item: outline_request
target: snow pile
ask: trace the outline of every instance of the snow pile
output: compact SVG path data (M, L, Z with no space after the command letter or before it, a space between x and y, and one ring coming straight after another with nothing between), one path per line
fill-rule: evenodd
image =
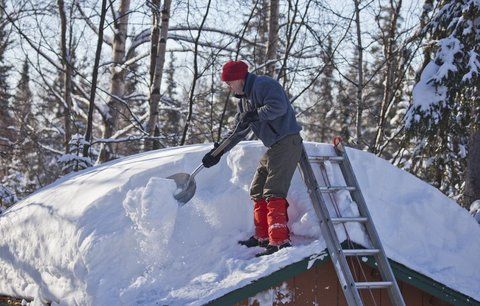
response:
M256 295L248 299L248 304L252 306L255 302L259 305L282 305L292 303L293 297L293 293L288 290L288 284L285 282L283 282L282 285L277 287L273 289L269 289L259 293Z
M475 200L471 205L469 211L471 216L474 217L477 222L480 223L480 200Z
M177 172L192 172L212 145L199 145L157 151L134 156L102 165L62 179L31 196L3 213L0 218L0 294L28 297L41 301L52 301L65 305L131 305L138 304L199 305L219 297L256 279L267 275L289 264L323 251L326 247L320 233L317 220L298 170L294 176L289 195L289 225L293 234L293 247L262 258L253 257L260 249L251 249L238 245L235 241L251 236L253 228L252 205L248 195L249 185L259 159L265 149L259 142L242 142L223 158L217 166L204 170L196 176L197 190L195 197L183 207L179 207L173 196L176 187L174 182L165 178ZM371 154L354 150L348 150L367 202L389 257L448 286L480 300L480 268L476 263L480 248L480 241L468 238L480 236L480 227L468 213L435 189ZM357 211L347 191L326 199L328 204L337 201L342 215L355 215ZM334 155L331 145L309 143L306 150L313 155ZM327 163L326 168L331 185L343 185L343 179L336 165ZM358 243L368 246L363 232L355 223L348 227L350 237ZM338 227L340 239L347 237L342 228ZM321 184L322 178L317 170Z

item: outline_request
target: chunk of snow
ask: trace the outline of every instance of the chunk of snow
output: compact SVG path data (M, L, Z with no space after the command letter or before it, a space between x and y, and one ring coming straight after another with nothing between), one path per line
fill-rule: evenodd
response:
M480 200L476 200L471 204L470 209L469 211L472 217L479 223L480 223Z

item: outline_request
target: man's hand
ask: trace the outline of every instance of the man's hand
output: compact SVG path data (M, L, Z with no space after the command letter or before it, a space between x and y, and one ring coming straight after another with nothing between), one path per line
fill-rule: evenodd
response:
M215 142L214 144L214 148L210 151L203 157L202 162L205 168L209 168L217 164L220 160L224 152L223 150L215 156L212 155L212 154L216 149L219 145L219 144Z
M244 112L240 114L238 119L239 121L239 126L243 128L246 128L252 122L258 121L259 119L258 111L255 108L255 110Z

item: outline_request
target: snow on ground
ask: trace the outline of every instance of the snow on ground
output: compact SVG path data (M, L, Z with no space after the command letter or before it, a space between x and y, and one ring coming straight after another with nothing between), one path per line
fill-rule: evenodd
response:
M317 220L298 171L294 177L289 195L289 225L293 234L293 248L284 249L273 255L260 258L253 257L261 248L251 249L238 245L236 241L250 236L253 230L252 205L248 195L249 184L264 148L259 142L242 142L223 158L219 165L203 171L196 176L197 190L195 197L183 207L179 207L173 196L176 187L174 181L165 178L177 172L191 172L200 162L203 155L211 149L211 145L196 145L150 152L107 163L61 179L31 196L0 215L0 294L35 298L35 302L53 301L62 305L134 305L138 304L199 305L245 285L256 279L325 249L325 243L321 237ZM349 149L350 157L388 256L393 259L454 289L480 300L480 268L478 264L480 240L470 238L480 236L480 227L469 214L434 188L371 154ZM335 196L343 215L355 214L356 209L346 191ZM309 143L306 148L311 155L333 155L331 145ZM331 185L339 185L343 183L338 167L327 163L326 168ZM353 223L349 228L349 235L354 241L368 246L362 231ZM340 239L346 238L343 229L338 227Z

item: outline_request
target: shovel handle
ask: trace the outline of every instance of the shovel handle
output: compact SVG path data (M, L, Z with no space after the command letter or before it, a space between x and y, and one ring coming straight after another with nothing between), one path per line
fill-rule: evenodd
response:
M212 153L213 158L214 157L216 156L221 152L222 152L227 145L230 144L231 140L231 138L233 135L230 137L224 140ZM194 179L194 178L204 167L203 163L202 163L192 172L189 178L189 182Z
M232 139L236 136L237 130L238 130L240 126L240 122L238 122L235 128L232 133L228 138L221 142L219 146L212 152L212 156L215 157L219 154L231 143Z
M197 174L204 168L204 165L202 164L200 164L192 173L190 176L189 181L191 181L196 175Z
M225 148L227 146L231 143L231 139L234 135L233 133L229 138L225 139L212 153L213 158L214 157L221 153ZM194 178L204 167L203 163L202 163L193 171L189 178L189 182L194 179Z
M231 143L231 137L230 137L226 139L212 152L212 156L215 157L222 152L225 148L227 146ZM232 135L233 137L233 134Z

